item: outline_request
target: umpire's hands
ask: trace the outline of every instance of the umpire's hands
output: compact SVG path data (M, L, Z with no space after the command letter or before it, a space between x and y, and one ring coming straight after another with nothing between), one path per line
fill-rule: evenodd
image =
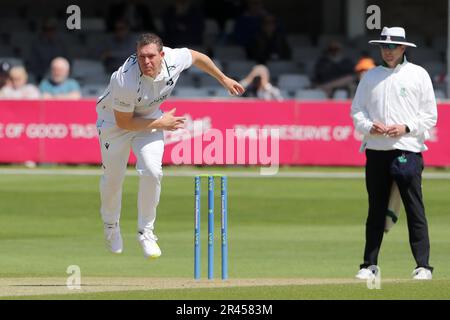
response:
M384 124L374 120L373 125L370 131L370 134L375 135L383 135L387 133L388 127L387 128Z
M406 134L406 125L402 124L395 124L397 125L392 125L387 127L387 129L386 134L390 137L398 137L403 135Z
M186 119L185 117L179 117L175 116L175 114L176 108L173 108L173 109L163 114L163 115L159 120L159 124L162 129L168 131L174 131L178 129L180 129L184 127L184 123Z

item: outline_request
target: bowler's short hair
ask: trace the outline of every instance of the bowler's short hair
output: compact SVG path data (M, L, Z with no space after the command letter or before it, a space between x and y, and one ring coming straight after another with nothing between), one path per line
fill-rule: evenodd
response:
M136 44L138 48L149 44L153 44L157 45L159 51L161 52L163 49L163 43L161 38L157 35L153 33L144 33L146 34L141 34L138 39Z

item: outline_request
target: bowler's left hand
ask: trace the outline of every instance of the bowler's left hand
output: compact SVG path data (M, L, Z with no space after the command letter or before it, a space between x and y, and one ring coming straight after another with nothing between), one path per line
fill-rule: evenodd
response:
M232 79L227 77L222 81L222 85L226 88L231 95L242 95L245 91L244 87L238 82Z
M399 137L405 134L406 134L406 125L400 124L395 124L397 125L392 125L387 127L386 135L387 135L390 137Z

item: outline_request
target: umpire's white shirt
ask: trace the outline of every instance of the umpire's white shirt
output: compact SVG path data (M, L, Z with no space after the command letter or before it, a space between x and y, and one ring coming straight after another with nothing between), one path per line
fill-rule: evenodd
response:
M390 150L397 149L418 152L428 150L424 143L428 135L428 130L435 126L437 119L437 111L436 102L431 80L426 70L419 66L409 62L404 57L404 62L393 69L382 66L379 66L368 71L359 83L351 108L351 114L356 129L364 135L363 148L378 150ZM370 131L375 120L387 125L406 124L411 132L400 137L392 138L387 136L371 135Z
M160 74L154 79L148 76L143 75L139 67L136 54L131 55L119 69L112 74L109 85L103 94L99 97L96 108L99 120L115 123L114 110L125 112L134 112L135 116L147 119L158 119L162 114L160 106L170 95L182 71L190 67L192 63L192 57L189 49L185 48L175 49L164 47L163 49L165 53L162 63L162 68Z

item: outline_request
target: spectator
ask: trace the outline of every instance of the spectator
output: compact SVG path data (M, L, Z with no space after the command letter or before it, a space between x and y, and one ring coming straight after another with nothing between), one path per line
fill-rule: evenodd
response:
M9 79L9 72L11 68L11 65L7 62L1 62L0 65L0 91L4 86L9 85L10 80Z
M255 40L249 43L247 50L248 58L264 65L268 60L289 60L291 57L291 50L285 36L277 25L276 17L268 15L263 18L263 20L260 32L257 34Z
M365 74L366 72L375 67L376 67L375 62L373 59L367 56L363 56L365 57L361 57L358 62L355 66L355 71L357 74L357 81L359 82Z
M233 35L234 41L239 45L246 47L253 41L254 41L258 33L261 29L262 21L263 17L267 15L267 12L264 7L262 0L247 0L246 4L247 8L242 15L237 18L235 23Z
M29 69L36 77L39 82L44 76L48 66L55 57L68 57L68 51L63 42L57 35L56 30L56 20L48 19L43 22L42 32L36 40L32 42L31 48L32 56L30 56L30 64Z
M243 96L246 97L253 97L264 100L275 100L279 101L284 100L282 96L279 89L270 83L270 75L269 71L267 67L263 65L257 65L252 68L251 72L239 83L246 89L246 91Z
M68 78L70 70L70 66L68 61L64 58L58 57L51 61L50 78L48 79L44 79L41 83L39 87L40 90L44 99L80 99L81 97L80 87L77 81L73 79Z
M109 10L108 16L106 20L107 27L109 31L115 30L116 25L116 21L121 20L125 20L129 21L129 24L132 31L157 31L154 21L153 16L148 5L141 0L129 0L127 1L123 1L112 6Z
M104 65L107 72L111 73L118 69L123 63L135 50L135 43L134 39L130 35L128 22L125 20L118 20L115 24L114 33L112 38L108 42L105 46L103 52L100 57Z
M39 99L40 95L39 91L37 87L31 84L27 84L28 78L28 74L23 66L15 66L10 69L9 74L10 84L2 88L0 92L0 97L4 99Z
M201 45L203 41L204 21L204 17L203 12L192 4L190 0L175 0L175 3L167 8L163 16L163 21L165 33L165 37L168 39L168 45L174 47L188 45Z
M330 98L335 89L343 88L352 91L352 86L354 86L354 65L351 60L344 56L342 46L338 41L331 41L324 55L316 62L313 82L317 88L319 88L325 91Z

